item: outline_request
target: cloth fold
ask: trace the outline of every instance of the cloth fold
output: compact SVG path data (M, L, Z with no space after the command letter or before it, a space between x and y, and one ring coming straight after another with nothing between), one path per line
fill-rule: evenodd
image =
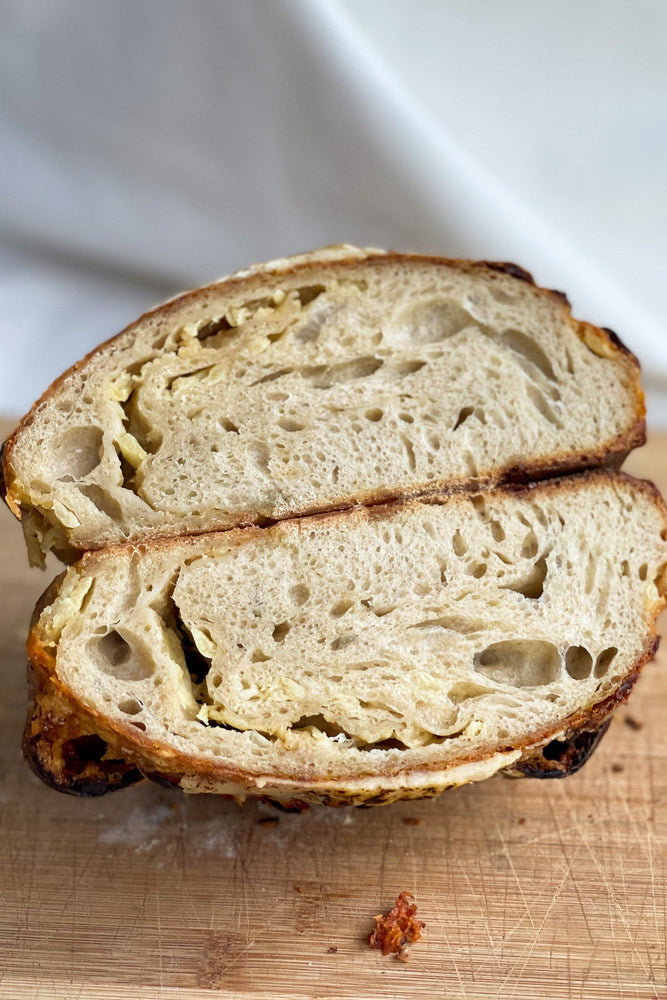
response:
M0 410L21 412L62 369L163 296L258 261L338 242L514 261L532 270L539 283L566 289L578 315L616 329L647 365L654 422L667 422L667 341L655 316L577 245L575 233L560 231L474 156L431 110L403 67L400 75L364 18L355 17L358 2L367 15L375 5L364 0L217 0L118 0L113 4L91 4L86 0L0 0L4 26L0 41L0 134L5 182L0 189L0 288L5 360L0 377ZM424 38L416 22L405 59L420 57L414 41L446 49L446 39ZM484 128L484 108L474 104L469 110ZM470 4L471 31L481 8ZM466 100L465 90L442 100ZM390 18L394 3L382 8Z

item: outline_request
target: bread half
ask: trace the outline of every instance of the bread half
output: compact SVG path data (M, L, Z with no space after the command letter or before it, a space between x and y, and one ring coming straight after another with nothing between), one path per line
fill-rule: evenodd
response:
M438 491L489 486L621 462L628 451L644 441L644 407L637 362L612 333L573 319L564 295L537 288L527 273L511 265L465 262L340 247L251 269L164 304L103 345L59 379L35 405L6 445L3 467L7 503L22 522L34 563L50 548L70 562L79 551L146 538L204 532Z
M664 603L667 580L667 512L654 487L619 473L593 472L546 483L361 508L255 528L113 548L86 554L57 585L30 631L28 656L85 727L113 747L113 754L146 775L190 791L263 796L280 802L377 803L427 795L504 770L557 775L577 768L591 749L616 705L626 698L640 670L656 649L655 620Z

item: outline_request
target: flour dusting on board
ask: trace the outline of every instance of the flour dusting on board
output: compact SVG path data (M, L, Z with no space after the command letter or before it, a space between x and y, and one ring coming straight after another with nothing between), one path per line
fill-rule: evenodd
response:
M157 848L163 849L171 843L183 840L192 850L209 852L232 859L236 855L237 823L229 822L230 816L224 813L206 818L189 815L191 802L187 801L168 804L161 802L136 806L120 822L105 825L97 837L100 843L123 845L133 848L135 854L148 853Z

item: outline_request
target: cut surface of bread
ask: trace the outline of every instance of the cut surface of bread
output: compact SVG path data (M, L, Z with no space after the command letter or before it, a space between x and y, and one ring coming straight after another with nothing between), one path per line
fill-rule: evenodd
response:
M644 409L637 362L611 333L573 319L564 296L535 287L529 275L512 266L446 260L341 247L257 267L164 304L94 352L55 383L29 413L5 447L3 471L7 503L22 520L34 562L49 548L69 560L76 552L149 537L196 533L441 490L533 478L617 462L644 439Z
M655 648L655 618L663 605L667 572L666 509L653 487L618 473L593 472L540 484L363 508L254 528L114 548L88 554L65 575L39 615L29 637L28 654L84 722L143 773L189 790L262 795L280 800L376 802L434 792L520 765L539 747L577 732L597 732Z

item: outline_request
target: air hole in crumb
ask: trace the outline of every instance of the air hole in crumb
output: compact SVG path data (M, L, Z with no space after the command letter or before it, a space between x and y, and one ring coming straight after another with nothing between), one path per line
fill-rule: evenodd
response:
M302 369L303 377L311 379L314 387L320 389L329 388L333 385L370 377L384 365L384 360L371 356L365 356L322 369L320 365L310 371Z
M307 602L310 596L310 589L304 584L298 584L290 588L290 596L292 600L297 606L301 606Z
M120 702L118 705L119 710L125 714L130 715L138 715L143 709L143 704L137 699L131 698Z
M331 607L330 614L332 618L340 618L348 612L353 605L354 602L348 598L343 598Z
M540 640L504 640L490 645L475 655L475 670L497 683L520 687L531 687L549 684L556 680L560 672L561 660L557 649L552 643Z
M307 286L297 289L297 295L302 307L307 306L326 291L325 285L317 284L312 286Z
M212 338L221 333L227 334L234 329L228 320L224 317L212 318L201 323L198 327L196 332L196 336L199 341L203 342ZM223 342L226 338L223 336L221 339Z
M357 641L357 636L353 633L347 633L338 637L331 642L330 648L335 651L346 648Z
M522 544L521 551L521 556L524 558L532 558L537 554L538 548L538 543L536 535L531 529L525 537Z
M261 650L262 649L256 648L251 655L251 659L252 663L265 662L272 658Z
M453 429L454 431L458 429L474 412L474 407L467 406L460 409L455 423Z
M452 539L452 547L456 556L461 557L468 551L468 547L463 539L459 530L456 530Z
M503 589L508 589L516 592L530 599L538 599L543 595L544 584L547 574L547 562L545 557L541 557L535 564L528 574L519 580L504 585Z
M394 372L401 377L402 377L419 372L425 366L427 362L422 360L406 360L406 361L394 363L393 368Z
M99 465L102 456L103 432L99 427L72 427L64 433L51 449L49 457L51 464L51 473L56 479L61 475L70 475L77 479L84 477L90 473Z
M462 330L475 325L475 321L469 312L455 301L439 298L410 305L397 315L395 322L396 336L403 340L426 344L435 343L448 339Z
M496 542L500 542L504 540L506 536L505 532L500 522L494 520L490 524L492 536Z
M287 418L282 418L277 421L278 426L284 430L290 432L294 432L303 430L305 426L302 422Z
M537 410L547 421L555 426L560 428L562 425L560 420L545 398L544 394L538 390L534 385L526 385L526 394Z
M132 649L125 639L116 631L112 630L105 635L94 641L98 655L98 665L103 672L122 680L142 680L152 675L154 665L146 658L142 659L137 655L132 655Z
M250 388L254 387L258 385L274 381L278 379L293 373L294 369L290 367L272 371L263 376L251 383ZM245 370L236 372L237 377L242 377L246 374Z
M221 417L219 420L219 424L224 431L239 434L239 429L237 425L227 417Z
M276 624L271 635L276 643L282 643L292 627L288 621L283 621L283 622Z
M454 685L448 692L449 699L455 704L459 704L472 698L476 698L490 693L492 689L475 684L469 681L461 681Z
M588 557L585 576L584 587L586 593L590 593L592 590L595 582L596 570L596 560L592 552L589 552Z
M322 714L311 716L305 716L296 721L290 728L293 730L299 730L312 727L325 734L329 738L333 738L342 736L346 739L353 739L351 734L332 723L327 720Z
M488 568L486 563L474 563L470 569L469 572L475 579L479 579L485 575Z
M516 329L508 329L502 334L502 342L520 355L529 363L540 370L549 380L555 381L555 376L553 368L549 359L541 347L527 335Z
M118 523L123 521L123 513L122 508L118 501L104 488L96 484L86 484L78 487L80 491L93 505L99 511Z
M590 652L584 646L570 646L566 652L565 657L565 665L567 673L575 680L581 680L587 678L591 673L593 662Z
M380 421L383 415L383 411L378 408L368 409L364 414L365 418L372 422L376 422Z
M601 652L598 656L596 660L594 673L597 678L602 677L606 675L612 662L618 653L618 649L615 647L609 647Z
M644 563L639 567L638 576L641 581L646 581L648 572L648 567L647 563Z
M109 632L98 641L97 648L104 658L110 667L119 667L130 659L130 646L121 635L115 632Z
M146 726L143 722L139 721L134 721L130 723L130 724L135 727L139 730L145 732L146 730Z

